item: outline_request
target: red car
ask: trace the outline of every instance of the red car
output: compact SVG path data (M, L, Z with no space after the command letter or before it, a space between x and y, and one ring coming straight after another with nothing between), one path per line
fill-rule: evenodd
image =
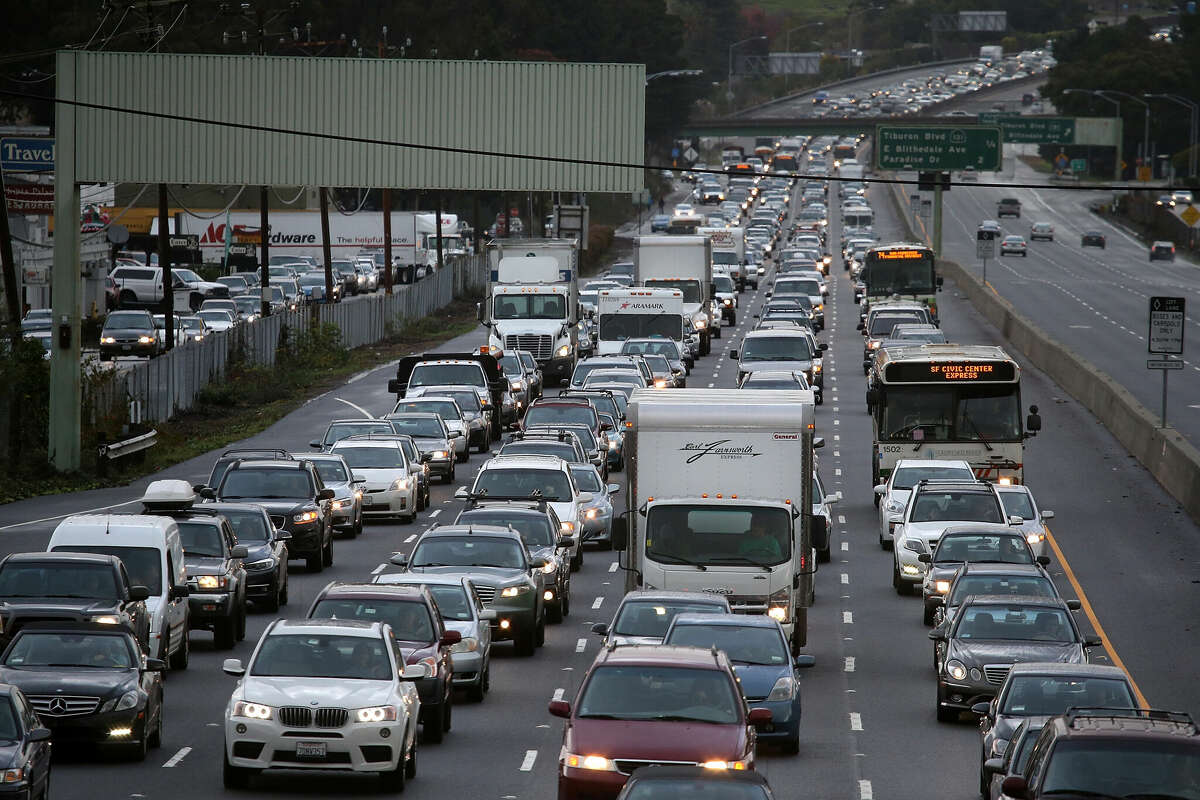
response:
M754 770L757 726L769 724L773 716L767 708L748 709L727 656L721 651L689 647L654 645L611 648L602 651L587 672L574 704L557 699L549 703L550 714L567 719L559 763L558 800L614 800L630 775L638 767L660 764L695 765L724 770Z

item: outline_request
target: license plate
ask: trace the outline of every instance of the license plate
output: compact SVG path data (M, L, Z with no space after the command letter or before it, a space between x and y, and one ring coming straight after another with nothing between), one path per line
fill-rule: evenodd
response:
M327 744L324 742L298 742L296 746L296 754L297 758L306 759L324 759L327 755Z
M364 497L362 501L362 505L365 509L374 505L374 501L372 499Z
M131 350L131 345L125 344L127 345L122 345L122 350L127 351Z

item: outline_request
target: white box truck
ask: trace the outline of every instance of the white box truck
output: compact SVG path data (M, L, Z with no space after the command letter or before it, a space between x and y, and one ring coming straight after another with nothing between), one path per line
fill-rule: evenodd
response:
M437 267L437 238L435 234L437 226L437 213L418 212L414 216L416 236L416 262L431 267ZM442 213L441 218L441 231L443 260L453 256L467 254L467 248L464 240L459 231L460 227L457 215Z
M637 237L634 246L634 284L655 288L679 289L683 294L685 314L689 316L700 337L700 355L707 355L711 350L710 337L720 338L720 326L714 326L711 307L712 291L712 243L708 236L696 235L654 235Z
M577 246L573 239L519 239L514 240L495 240L488 245L489 283L486 302L480 306L480 321L490 329L489 345L495 355L504 350L528 350L541 366L545 379L568 380L578 359L578 287Z
M782 623L796 651L807 643L807 612L812 602L816 556L812 539L811 477L814 465L815 431L815 400L811 391L756 391L681 389L664 392L637 389L633 394L627 412L626 462L629 476L626 512L614 521L613 543L624 555L619 562L626 571L626 590L651 589L706 592L726 595L735 613L768 614Z
M745 253L745 229L741 227L725 228L714 228L702 227L697 230L697 234L709 236L712 244L712 259L714 266L727 268L731 277L737 285L738 291L743 291L748 282L756 289L758 284L757 275L747 276Z
M600 356L620 353L624 342L629 339L652 337L660 337L672 339L681 345L681 353L687 349L683 341L683 292L677 289L632 288L601 289L597 296L597 352Z

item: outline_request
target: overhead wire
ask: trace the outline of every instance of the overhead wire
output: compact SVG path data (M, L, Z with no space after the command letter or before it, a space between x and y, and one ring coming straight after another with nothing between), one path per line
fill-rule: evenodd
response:
M334 206L338 213L344 216L353 216L359 212L364 207L369 195L369 188L368 191L364 192L358 206L354 211L348 212L343 210L340 202L335 197L334 202Z
M146 52L151 52L160 44L177 24L187 11L188 6L185 2L179 13L171 24L155 42L148 48Z
M276 187L271 187L271 193L275 195L276 199L281 203L285 205L291 205L298 201L308 187L306 186L301 186L296 194L292 199L288 200L283 199L275 188Z
M179 208L189 215L197 218L207 220L216 219L227 213L245 190L247 185L243 185L239 187L237 192L225 207L221 210L212 214L206 214L198 212L188 208L177 198L172 190L168 186L168 193L171 198Z

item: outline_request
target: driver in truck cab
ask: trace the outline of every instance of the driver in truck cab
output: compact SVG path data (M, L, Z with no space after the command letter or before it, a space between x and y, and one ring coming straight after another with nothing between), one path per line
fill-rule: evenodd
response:
M738 555L757 560L763 560L774 563L783 559L783 551L778 541L772 534L760 515L755 514L748 533L742 540L739 546Z

